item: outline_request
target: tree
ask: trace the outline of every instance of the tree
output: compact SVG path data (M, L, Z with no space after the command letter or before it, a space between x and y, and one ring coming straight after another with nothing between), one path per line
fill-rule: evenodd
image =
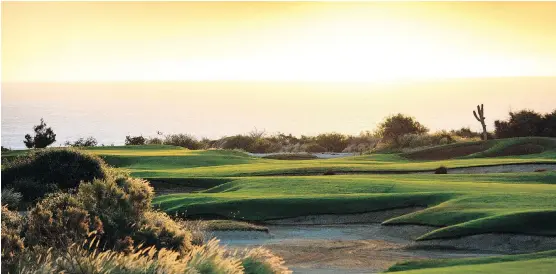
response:
M540 114L531 110L522 110L518 112L509 112L510 118L508 121L501 121L499 120L495 121L495 129L497 138L525 137L528 136L543 136L544 125L546 122L545 118Z
M384 121L378 126L377 134L386 142L393 142L398 146L398 137L408 134L423 134L428 132L428 129L414 118L400 113L398 114L386 117Z
M127 135L125 141L125 145L145 145L146 141L146 140L142 135L140 136L131 136Z
M543 135L549 137L556 137L556 110L555 110L551 113L549 113L544 116L544 126Z
M34 129L35 135L33 138L30 134L25 134L25 140L23 141L27 148L44 148L52 144L56 141L56 135L51 128L47 126L42 117L39 125L34 126L33 131Z

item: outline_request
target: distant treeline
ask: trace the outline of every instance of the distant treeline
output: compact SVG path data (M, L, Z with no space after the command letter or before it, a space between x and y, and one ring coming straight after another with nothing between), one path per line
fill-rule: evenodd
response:
M299 137L284 133L268 134L264 131L255 130L246 134L241 134L214 139L203 138L199 139L190 134L171 134L165 135L159 132L156 137L130 136L125 136L125 145L171 145L178 146L193 150L204 149L237 149L255 153L298 152L318 153L323 152L345 152L358 153L389 150L393 151L461 142L481 140L482 133L473 131L469 128L461 128L456 130L432 132L413 117L402 114L397 114L386 117L375 130L362 132L358 135L348 135L336 132L324 133L314 136L307 136L303 135ZM556 137L556 109L551 113L543 114L528 110L522 110L517 112L510 112L507 120L496 120L494 131L486 133L489 139L534 136ZM66 146L80 147L97 146L99 142L93 137L88 137L65 143ZM55 136L50 128L49 129L41 119L40 131L36 133L35 140L41 140L42 131L48 130L48 134ZM28 134L26 140L30 139Z

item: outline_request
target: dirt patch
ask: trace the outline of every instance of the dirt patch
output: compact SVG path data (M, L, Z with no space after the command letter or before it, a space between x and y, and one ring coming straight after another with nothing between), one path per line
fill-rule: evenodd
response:
M404 245L381 240L356 240L352 241L336 240L298 240L294 241L286 241L279 243L266 245L265 247L271 250L276 254L284 258L288 265L298 268L330 268L365 269L369 271L380 271L385 269L398 262L413 259L424 259L425 257L412 255L404 251Z
M448 169L448 174L473 174L496 173L512 173L531 172L535 172L540 169L548 171L556 170L556 164L508 164L506 165L484 166L469 167L455 168Z
M414 248L425 248L429 247L442 248L452 248L470 250L476 250L506 253L526 253L543 251L556 249L556 237L527 235L505 234L496 234L484 234L462 237L454 239L445 239L420 241L410 246Z
M331 214L313 215L265 221L265 223L271 224L288 225L319 225L342 224L371 223L380 223L389 219L425 209L425 207L410 207L408 208L403 208L371 212L352 214Z
M261 158L267 159L286 160L310 160L317 159L318 157L314 155L310 154L274 154L270 155L264 156Z
M456 146L435 148L426 149L408 153L403 154L404 157L413 160L444 160L471 155L472 154L484 151L490 147L490 144L486 143L481 143L477 144L461 145Z

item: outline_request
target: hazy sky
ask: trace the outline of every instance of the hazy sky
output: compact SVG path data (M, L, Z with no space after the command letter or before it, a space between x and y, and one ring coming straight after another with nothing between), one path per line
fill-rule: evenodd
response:
M169 2L159 3L137 2L34 2L2 2L2 82L65 81L206 81L221 80L244 81L392 81L403 78L433 79L451 77L544 76L556 75L556 2L501 2L417 3L286 3L253 2L219 3Z

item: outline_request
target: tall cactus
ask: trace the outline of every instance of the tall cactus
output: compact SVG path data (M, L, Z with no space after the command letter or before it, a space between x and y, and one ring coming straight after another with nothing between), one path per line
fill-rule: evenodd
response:
M483 130L483 140L487 140L488 137L487 132L485 121L484 112L484 108L482 103L481 105L477 105L477 111L473 111L473 113L476 119L481 123Z

